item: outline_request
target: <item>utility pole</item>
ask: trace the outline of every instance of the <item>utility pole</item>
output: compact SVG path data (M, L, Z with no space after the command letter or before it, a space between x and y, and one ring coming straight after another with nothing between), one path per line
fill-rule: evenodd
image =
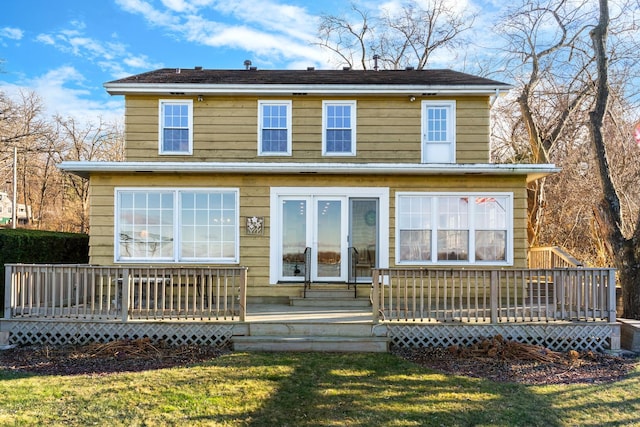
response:
M13 195L12 218L12 228L15 229L17 220L17 148L18 147L14 146L13 172Z

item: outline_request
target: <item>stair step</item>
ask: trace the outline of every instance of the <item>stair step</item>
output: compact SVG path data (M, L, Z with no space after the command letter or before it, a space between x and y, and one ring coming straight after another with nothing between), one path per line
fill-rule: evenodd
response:
M386 326L380 324L376 325L363 323L299 323L291 322L289 323L251 323L249 326L248 334L254 336L277 336L281 337L294 336L328 336L351 337L383 337L387 335Z
M305 293L307 298L354 298L354 290L350 289L315 289L307 289Z
M315 298L291 297L289 298L290 304L294 306L315 307L369 307L371 304L368 298L354 298L352 296L349 298Z
M313 336L288 336L284 337L266 336L237 336L232 338L233 347L234 351L262 351L266 352L275 351L328 352L354 352L383 353L388 352L389 340L385 337L367 337Z

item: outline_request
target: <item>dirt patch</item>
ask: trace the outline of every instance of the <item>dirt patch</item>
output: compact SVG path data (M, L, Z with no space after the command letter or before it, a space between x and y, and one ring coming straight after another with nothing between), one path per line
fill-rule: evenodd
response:
M53 346L41 345L26 346L0 351L0 369L19 371L47 375L71 375L88 374L101 375L119 372L133 372L189 365L213 359L231 350L219 347L190 345L175 347L166 346L161 343L153 343L148 339L137 340L123 340L79 346Z
M639 363L637 355L617 356L590 351L580 352L572 350L565 353L552 351L543 347L507 341L498 336L473 346L467 347L397 349L393 351L398 356L418 364L441 372L487 379L498 382L510 382L533 385L586 383L607 383L624 379Z
M613 382L625 378L638 363L638 358L621 357L592 352L578 352L558 353L541 347L502 341L501 343L492 341L468 348L451 347L439 348L393 349L396 355L420 365L446 373L489 379L493 381L543 385L548 384L597 383ZM232 350L225 348L192 345L176 347L165 346L160 343L154 343L147 339L125 340L79 346L26 346L0 351L0 369L47 375L102 375L119 372L132 372L190 365L214 359Z

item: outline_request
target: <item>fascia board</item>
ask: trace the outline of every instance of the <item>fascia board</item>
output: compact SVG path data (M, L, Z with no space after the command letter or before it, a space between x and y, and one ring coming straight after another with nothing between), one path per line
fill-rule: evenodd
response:
M229 162L97 162L67 161L59 164L59 168L66 171L86 178L92 173L234 173L257 174L298 174L393 175L526 175L528 182L560 171L561 169L552 164L439 164L357 163L311 163Z

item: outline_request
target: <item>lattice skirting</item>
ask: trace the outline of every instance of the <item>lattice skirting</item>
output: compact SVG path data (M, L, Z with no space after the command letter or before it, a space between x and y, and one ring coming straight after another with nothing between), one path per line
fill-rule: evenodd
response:
M555 351L567 351L572 349L579 351L594 350L592 351L620 350L620 325L604 323L582 323L578 324L485 324L481 325L463 324L396 325L387 323L391 346L404 347L427 347L431 346L446 347L453 345L466 346L479 342L483 339L500 334L506 339L518 342L544 346Z
M121 339L130 339L149 338L155 341L163 341L169 345L175 346L184 345L198 345L223 346L230 342L234 328L234 324L208 323L146 323L141 322L123 323L77 322L47 322L25 321L2 321L2 330L10 332L10 343L15 344L44 344L57 345L84 344L94 342L106 342Z

